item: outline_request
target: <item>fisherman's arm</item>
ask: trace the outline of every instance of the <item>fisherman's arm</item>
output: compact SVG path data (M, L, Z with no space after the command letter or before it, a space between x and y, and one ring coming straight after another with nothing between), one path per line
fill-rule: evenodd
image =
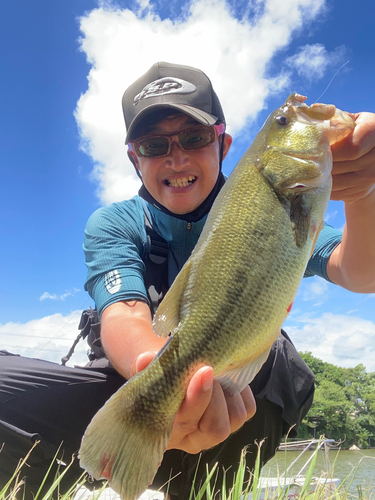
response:
M206 366L199 369L193 376L189 384L186 395L177 414L169 443L167 449L180 449L190 453L197 453L204 449L208 449L225 440L231 433L236 431L250 418L254 415L256 407L254 398L249 387L236 396L230 397L225 395L217 381L213 380L213 371L211 367ZM152 330L151 314L146 303L135 301L120 301L109 306L102 312L101 323L101 341L107 356L115 368L127 379L147 366L152 360L159 349L165 344L166 340L158 337Z
M124 378L128 379L134 374L135 366L132 366L141 354L147 352L151 352L156 353L163 347L167 340L156 335L152 329L152 320L149 306L145 302L132 300L134 301L119 301L112 304L105 308L101 317L101 341L106 355L114 367Z
M352 134L332 147L334 163L333 170L333 186L331 199L345 201L346 224L344 228L342 241L331 254L327 266L327 274L333 282L352 291L362 293L375 293L375 113L359 113L352 116L356 119L356 127Z

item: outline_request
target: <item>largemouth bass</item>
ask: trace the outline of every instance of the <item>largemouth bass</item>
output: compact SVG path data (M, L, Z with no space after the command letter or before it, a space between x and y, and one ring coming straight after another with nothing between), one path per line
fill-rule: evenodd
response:
M306 98L293 93L283 105L271 114L252 144L235 168L216 199L195 249L175 280L160 306L154 320L154 331L161 336L171 336L167 344L147 368L132 378L114 394L92 420L85 433L79 454L81 466L96 478L108 479L112 488L120 494L123 500L132 500L144 491L152 481L166 449L176 413L183 399L191 376L201 366L210 365L223 389L231 394L238 394L251 381L263 365L289 311L321 227L330 195L332 159L330 145L348 135L354 127L353 118L330 105L319 104L308 106L303 102Z

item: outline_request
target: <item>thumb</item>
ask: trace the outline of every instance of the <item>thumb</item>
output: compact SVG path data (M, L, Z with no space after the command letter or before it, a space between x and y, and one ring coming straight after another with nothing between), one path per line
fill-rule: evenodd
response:
M187 414L192 411L192 414L202 416L212 398L213 386L213 369L209 366L204 366L195 373L191 379L187 388L186 394L179 411L181 413L187 412Z
M136 358L135 359L131 367L131 376L133 376L146 368L151 362L155 357L157 353L152 351L148 351L150 352L145 352L141 354Z

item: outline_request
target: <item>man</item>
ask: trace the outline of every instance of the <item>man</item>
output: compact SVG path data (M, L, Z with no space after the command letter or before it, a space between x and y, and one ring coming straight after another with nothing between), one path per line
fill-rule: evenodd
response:
M106 354L117 371L127 379L136 371L142 368L164 344L166 340L156 337L152 330L150 309L142 279L145 233L144 212L150 220L154 229L169 243L169 284L186 260L196 242L213 199L223 181L220 170L221 154L224 159L232 142L230 135L221 134L211 145L188 151L180 132L203 126L207 127L226 122L221 108L207 78L197 70L159 62L125 92L123 106L131 157L143 183L139 199L100 209L87 224L85 246L89 271L87 287L98 307L102 322L101 339ZM244 446L268 436L262 451L264 460L268 459L273 453L287 427L297 425L307 409L311 398L312 378L296 360L297 356L288 342L283 340L272 359L276 359L271 374L266 365L252 387L257 396L257 413L250 387L235 398L226 397L218 384L212 381L212 369L206 367L197 372L189 387L187 396L176 419L169 447L193 454L205 449L202 462L212 465L217 461L226 468L238 461L240 449L230 454L221 447L210 449L228 438L229 434L242 429L227 441L233 451L235 438ZM315 273L349 287L344 281L341 272L348 264L341 265L340 239L342 235L328 227L322 232L307 273ZM105 289L106 273L115 271L118 275L118 290L114 293ZM286 372L286 364L297 380L289 380L282 375L283 387L277 387L278 373ZM189 245L184 254L178 249L183 241L185 245L187 223L189 227ZM189 484L183 467L178 479L185 487ZM250 466L255 456L254 450L248 456ZM281 406L284 410L281 418L278 412ZM180 472L177 465L172 474ZM259 419L265 425L261 431ZM195 467L197 461L189 458ZM275 433L272 440L270 428Z
M158 63L124 92L123 104L129 153L143 184L138 197L97 210L87 223L84 246L88 271L86 287L95 302L101 321L101 341L106 357L93 362L85 370L7 355L1 358L0 441L4 441L5 460L0 456L0 477L3 484L9 475L11 468L37 437L41 442L31 456L27 477L27 494L36 490L38 482L57 446L64 440L65 459L78 450L80 439L92 416L124 381L145 367L165 343L152 332L153 291L165 292L193 250L213 202L224 182L220 167L233 141L225 131L225 119L218 99L207 76L197 69L166 63ZM223 469L227 469L227 482L230 486L242 448L249 444L248 467L253 466L257 449L253 441L266 439L261 449L262 464L273 455L284 433L294 426L294 432L311 404L313 393L313 375L299 357L285 332L275 343L268 359L250 386L235 397L227 397L213 378L211 366L203 367L193 375L175 421L167 451L153 486L161 486L177 473L168 488L172 498L189 498L192 481L198 465L197 484L202 478L207 467L219 462L219 486ZM345 200L347 222L343 235L328 226L322 231L307 270L307 275L317 274L353 291L367 293L375 291L375 235L373 230L375 211L375 115L363 113L355 116L358 125L352 135L333 148L338 162L334 165L333 199ZM154 274L155 266L149 262L150 236L157 235L167 248L167 269L161 281Z

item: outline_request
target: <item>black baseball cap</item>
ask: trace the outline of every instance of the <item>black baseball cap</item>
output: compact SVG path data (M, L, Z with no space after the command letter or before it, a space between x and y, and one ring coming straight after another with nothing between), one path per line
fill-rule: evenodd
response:
M128 87L123 96L122 101L123 110L127 132L125 144L137 138L132 136L137 126L146 116L157 109L168 108L176 109L192 117L204 125L212 125L216 123L225 123L225 118L221 105L209 79L201 70L192 67L162 62L157 62L145 74Z

